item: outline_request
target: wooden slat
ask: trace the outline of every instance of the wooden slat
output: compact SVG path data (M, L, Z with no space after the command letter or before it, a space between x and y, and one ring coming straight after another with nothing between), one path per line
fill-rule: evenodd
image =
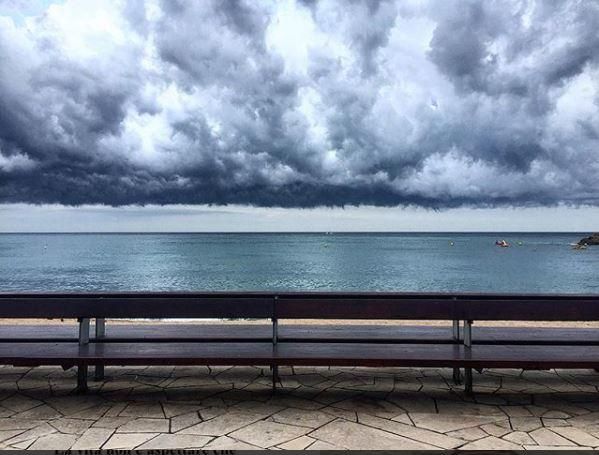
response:
M599 350L592 347L572 348L568 346L555 346L550 349L539 346L475 346L470 349L460 345L379 344L315 343L281 343L273 347L270 343L242 343L235 345L228 343L102 343L79 346L74 343L14 343L0 343L0 362L7 364L24 365L71 365L75 364L130 365L271 365L336 366L407 367L449 367L542 369L547 368L599 368Z
M260 318L300 319L304 318L327 319L420 319L451 320L455 319L498 320L599 321L599 296L579 295L426 293L316 293L312 292L278 293L213 292L185 293L148 293L75 293L71 294L13 293L0 293L0 317L5 318L78 318L82 317L135 318Z
M599 321L599 297L592 299L571 299L565 298L559 299L536 299L532 300L500 299L493 299L460 301L456 306L456 319L482 320L531 321Z
M515 368L534 369L557 368L592 368L599 367L599 349L592 347L581 347L573 350L570 346L553 346L549 348L542 346L477 345L469 349L461 345L422 345L412 344L408 345L394 344L346 344L330 343L326 344L296 343L281 343L276 346L276 363L281 365L332 366L349 366L353 365L378 367L393 366L418 367L460 367L483 368Z
M316 325L296 324L288 325L280 324L279 329L279 342L334 342L357 343L453 343L450 326L358 325ZM272 326L264 324L170 324L166 323L146 324L109 324L106 329L106 338L101 342L142 342L146 341L167 342L269 342L272 337ZM475 327L473 343L478 344L508 344L569 345L573 346L584 345L599 346L599 329L573 328L497 327ZM65 342L77 341L77 326L73 324L55 325L0 325L0 342L18 341L35 342L46 340Z
M273 347L271 343L241 343L234 345L230 343L95 343L81 346L75 343L31 343L12 342L8 343L0 343L0 362L4 364L21 365L71 365L84 364L93 365L97 364L106 365L250 365L270 365L273 357Z
M5 318L271 318L273 313L273 301L272 297L230 294L218 295L207 295L203 294L193 295L163 293L150 295L107 295L103 296L67 295L57 296L53 295L33 296L28 295L18 296L0 296L0 317Z
M436 298L422 299L398 297L394 298L378 298L374 296L362 297L334 298L316 298L283 296L278 299L275 306L276 317L280 319L379 319L388 320L393 319L416 320L420 319L435 320L451 320L456 313L455 302L451 299Z

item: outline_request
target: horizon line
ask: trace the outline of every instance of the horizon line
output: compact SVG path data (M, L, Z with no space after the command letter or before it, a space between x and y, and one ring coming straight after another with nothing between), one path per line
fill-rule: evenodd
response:
M0 231L0 235L28 235L83 234L87 235L102 234L120 235L127 234L146 234L150 235L165 234L177 234L181 235L190 234L288 234L388 234L582 234L591 233L594 231L554 231L550 230L528 231L497 230L461 231L417 231L405 230L403 231L25 231L21 232L17 231Z

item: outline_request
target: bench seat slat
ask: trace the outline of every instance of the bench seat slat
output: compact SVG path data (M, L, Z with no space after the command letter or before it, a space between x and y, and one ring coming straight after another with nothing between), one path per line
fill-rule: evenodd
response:
M227 341L231 342L270 341L272 336L272 326L264 324L177 324L159 323L157 324L108 324L106 328L106 338L103 342L138 342L149 341L172 342L198 341L209 342ZM446 326L342 325L320 325L295 324L291 325L279 325L279 340L293 342L320 341L379 343L408 342L451 343L451 328ZM474 344L528 344L561 345L599 345L599 329L530 327L475 327ZM38 342L45 339L67 342L77 340L77 325L8 325L0 326L0 342L17 341Z
M113 365L191 365L202 364L225 365L263 365L330 366L461 367L484 368L599 368L599 350L595 347L580 347L574 350L569 346L553 346L549 349L543 346L479 345L469 349L461 345L329 343L280 343L275 346L268 343L168 343L98 343L82 346L72 343L13 343L0 343L0 361L6 364L73 365L79 363Z

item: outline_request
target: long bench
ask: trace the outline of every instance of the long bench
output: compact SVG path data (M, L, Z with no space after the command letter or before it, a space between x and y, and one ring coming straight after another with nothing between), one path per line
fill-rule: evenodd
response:
M265 365L273 368L273 388L277 382L277 370L280 365L333 366L370 366L441 367L454 368L454 381L461 381L460 369L464 369L466 392L472 392L472 369L493 368L599 368L599 332L587 329L540 329L480 328L473 337L473 321L599 321L599 297L579 295L539 295L404 293L231 293L174 293L0 294L0 318L54 318L75 319L79 322L77 335L53 326L23 326L5 325L0 328L0 363L14 365L55 365L78 368L78 389L87 390L88 366L96 366L96 379L103 379L103 367L113 365ZM203 324L161 327L157 325L112 325L106 330L106 319L129 319L212 318L220 320L210 325ZM345 324L317 324L285 325L286 320L313 320L371 320L375 325L357 327ZM376 321L385 320L450 321L447 327L377 325ZM225 324L224 319L265 319L269 324L253 325ZM90 333L90 321L95 319L95 334Z

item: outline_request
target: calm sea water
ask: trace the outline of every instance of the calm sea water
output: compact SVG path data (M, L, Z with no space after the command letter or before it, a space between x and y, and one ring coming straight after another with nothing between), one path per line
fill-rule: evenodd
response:
M568 245L581 239L582 234L450 234L80 234L0 234L0 291L185 290L357 290L599 293L599 247L576 252ZM511 248L498 248L493 242L504 237L513 244Z

